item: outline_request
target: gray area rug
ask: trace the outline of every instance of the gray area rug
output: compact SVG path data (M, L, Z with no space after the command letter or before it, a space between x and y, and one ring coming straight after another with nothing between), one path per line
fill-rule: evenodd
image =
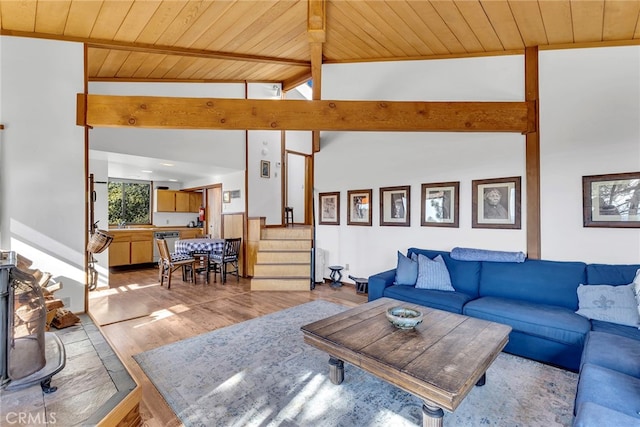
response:
M304 343L300 326L343 311L346 307L321 300L317 300L142 353L134 357L185 426L346 426L422 426L421 400L345 362L345 380L340 386L332 384L328 378L328 355ZM487 372L487 384L482 387L475 387L454 413L445 413L444 426L569 426L572 422L572 411L577 379L576 374L510 355L502 353Z

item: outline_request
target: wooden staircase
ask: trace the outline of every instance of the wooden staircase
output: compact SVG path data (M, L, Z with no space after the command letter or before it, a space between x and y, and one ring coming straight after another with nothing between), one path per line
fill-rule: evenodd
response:
M291 227L278 227L260 228L260 238L256 243L255 263L253 265L253 276L251 280L251 291L309 291L311 280L311 262L312 230L310 226L297 226Z

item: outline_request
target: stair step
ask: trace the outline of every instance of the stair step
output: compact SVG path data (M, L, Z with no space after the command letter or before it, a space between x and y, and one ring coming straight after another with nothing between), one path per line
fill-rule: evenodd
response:
M310 273L311 269L310 264L308 262L296 264L292 263L284 264L254 264L254 277L310 277Z
M255 277L251 279L251 291L310 291L311 282L309 277L301 277L279 278L269 277L257 278Z
M256 264L282 263L305 263L309 264L311 258L310 251L306 250L302 250L300 251L258 251L256 255Z
M312 231L311 227L268 227L261 230L261 238L266 240L271 239L312 239Z
M260 240L258 243L258 251L269 250L280 250L284 251L291 250L311 250L311 240L305 239L297 239L293 240L285 239L271 239L267 240Z

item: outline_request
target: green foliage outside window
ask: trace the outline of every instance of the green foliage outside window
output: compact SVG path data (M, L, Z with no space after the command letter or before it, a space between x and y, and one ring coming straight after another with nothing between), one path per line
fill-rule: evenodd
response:
M151 224L150 208L151 198L151 182L143 182L110 180L108 184L108 212L110 224L119 224L123 222L127 224Z

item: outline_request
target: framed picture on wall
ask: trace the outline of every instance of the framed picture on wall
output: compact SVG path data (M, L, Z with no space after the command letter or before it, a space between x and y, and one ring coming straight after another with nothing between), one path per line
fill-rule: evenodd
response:
M353 225L372 226L372 212L371 208L372 192L371 188L366 190L352 190L348 191L347 202L348 202L347 223L349 225Z
M583 176L583 227L608 227L631 228L640 228L640 172L629 173Z
M421 187L421 226L459 227L459 182L444 182L440 183L423 183Z
M509 177L507 178L501 178L482 180L472 180L472 228L488 228L521 229L521 177Z
M270 161L262 160L261 159L260 170L260 176L263 178L270 178Z
M380 226L410 226L410 186L398 186L396 187L388 187L380 188Z
M319 193L319 214L320 212L319 224L326 225L340 225L340 192L327 192L325 193Z

